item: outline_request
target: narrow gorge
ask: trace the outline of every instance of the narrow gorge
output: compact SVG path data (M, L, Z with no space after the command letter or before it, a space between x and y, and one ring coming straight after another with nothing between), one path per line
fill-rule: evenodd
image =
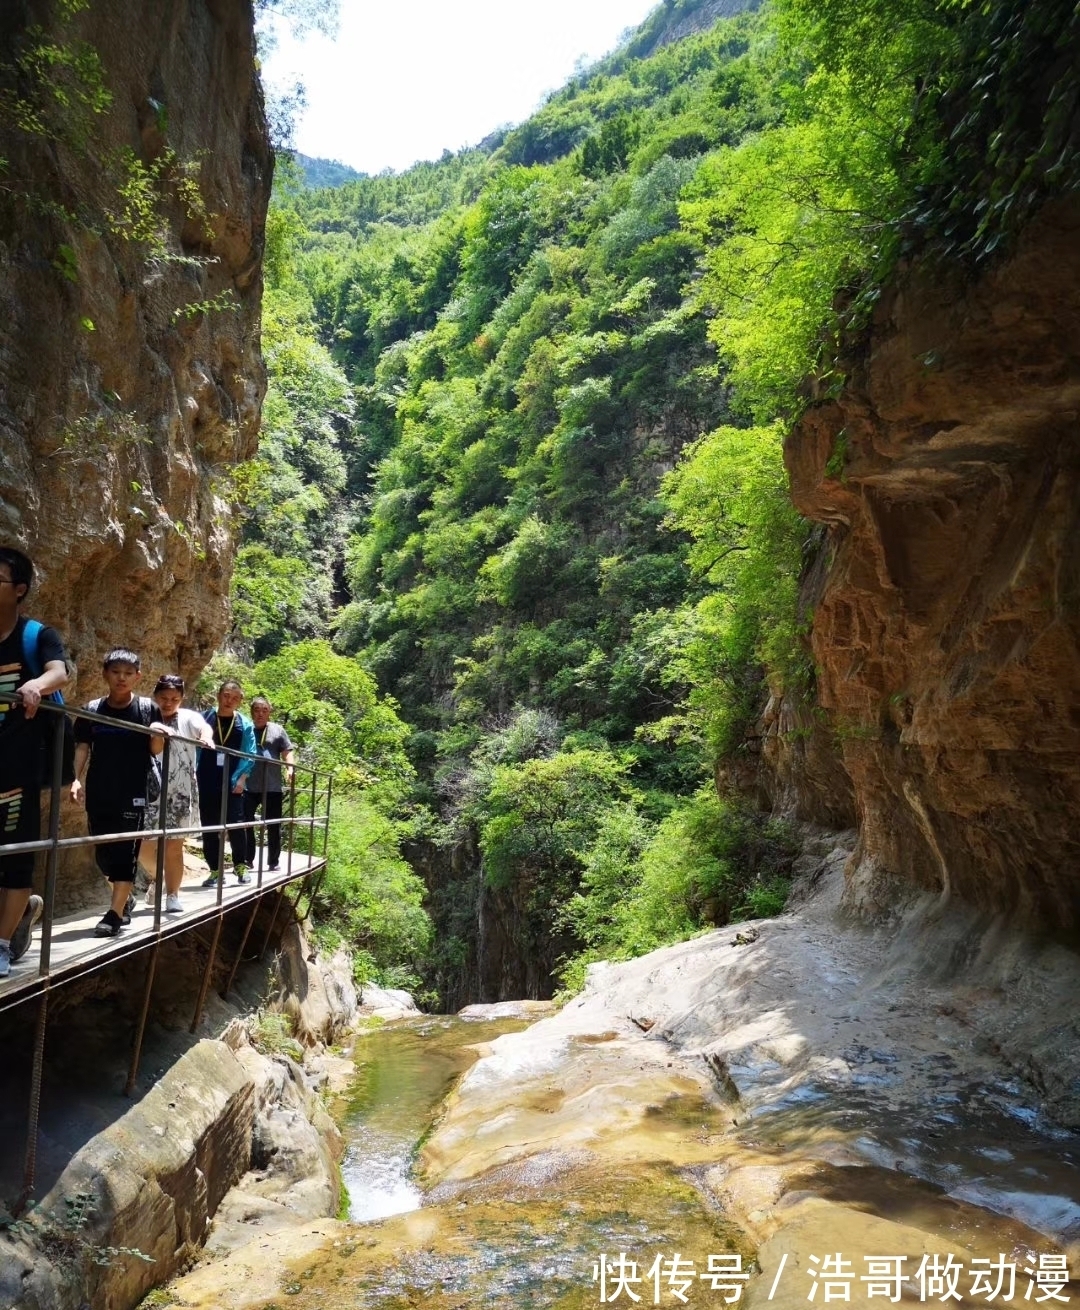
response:
M164 941L158 974L125 949L77 982L43 987L41 1007L1 1001L0 1310L344 1307L583 1306L614 1299L605 1261L632 1258L642 1300L679 1302L679 1253L693 1266L688 1303L801 1304L816 1297L822 1258L854 1261L854 1288L824 1299L866 1300L864 1260L901 1259L888 1299L944 1300L915 1272L954 1257L969 1271L952 1300L988 1303L973 1271L1011 1260L1017 1301L1066 1300L1080 1273L1080 849L1080 562L1075 434L1080 402L1080 26L1062 0L665 0L596 63L583 63L524 120L433 161L371 175L294 152L271 72L282 31L334 31L338 5L238 0L19 0L0 15L0 541L30 554L39 572L26 608L64 635L73 705L100 694L101 655L118 644L141 653L144 674L181 673L197 707L228 677L269 698L304 764L333 775L325 876ZM103 899L86 847L59 853L55 909L71 915ZM24 1184L25 1105L41 1101L30 1194ZM60 833L86 831L65 791ZM185 877L204 878L194 836Z

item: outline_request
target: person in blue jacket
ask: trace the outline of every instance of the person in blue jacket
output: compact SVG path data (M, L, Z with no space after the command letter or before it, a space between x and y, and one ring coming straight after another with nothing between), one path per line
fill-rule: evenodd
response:
M227 824L244 823L244 792L255 761L225 754L220 748L225 747L254 755L256 747L252 723L238 710L243 698L243 688L234 678L221 683L217 696L217 708L202 715L212 731L214 747L201 749L197 769L200 821L203 825L203 851L210 873L203 886L216 886L221 859L220 836L222 790L225 770L229 773L226 816ZM250 882L246 859L247 842L245 830L229 827L228 834L233 860L233 870L240 885Z

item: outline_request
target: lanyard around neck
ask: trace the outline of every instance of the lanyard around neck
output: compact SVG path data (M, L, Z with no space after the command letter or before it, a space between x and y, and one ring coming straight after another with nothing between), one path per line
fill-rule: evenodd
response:
M221 727L221 719L219 715L215 721L215 726L218 743L222 745L226 745L232 732L236 722L236 715L234 714L230 722L228 730L222 736Z

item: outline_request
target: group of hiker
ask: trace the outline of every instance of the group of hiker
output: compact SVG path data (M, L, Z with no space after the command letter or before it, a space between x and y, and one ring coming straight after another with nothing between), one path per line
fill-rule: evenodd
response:
M237 883L249 883L257 852L256 828L231 826L255 821L261 811L266 833L267 869L279 867L283 789L294 782L294 750L285 728L271 721L272 706L263 695L252 698L250 719L239 710L245 694L239 682L229 678L218 688L216 708L201 714L182 705L186 688L182 676L168 672L157 680L151 699L137 694L142 666L138 652L117 646L105 655L102 665L106 694L83 706L94 718L75 717L73 762L66 782L72 802L85 808L89 835L141 834L130 841L101 842L95 846L96 865L111 885L111 905L93 931L100 937L115 937L131 920L138 885L147 884L147 902L152 903L161 839L165 914L183 913L184 837L201 830L204 855L210 871L202 886L214 886L221 875L221 828L226 825ZM0 847L41 839L41 789L48 784L47 760L56 729L50 715L38 713L42 700L56 696L69 677L62 641L56 630L24 616L21 608L33 582L33 562L19 550L0 546ZM34 852L0 854L0 979L25 952L43 902L32 892ZM165 826L162 830L161 799L165 796ZM161 767L167 753L167 779Z

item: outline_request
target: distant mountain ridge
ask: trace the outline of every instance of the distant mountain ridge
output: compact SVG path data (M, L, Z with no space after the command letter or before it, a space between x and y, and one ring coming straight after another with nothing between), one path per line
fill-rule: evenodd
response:
M310 189L334 188L355 180L366 175L339 161L307 156L299 152L292 152L292 157L301 170L305 186Z
M661 0L639 26L629 31L621 45L582 72L570 78L555 98L576 86L583 87L596 75L617 71L627 59L645 58L664 47L711 28L719 20L760 9L763 0ZM301 169L305 187L310 190L334 189L370 176L339 161L313 157L294 151L292 156ZM529 125L529 118L522 124L502 124L477 144L457 152L455 156L492 155ZM527 149L521 156L512 147L506 162L523 163L547 162L553 156L542 153L534 159ZM418 161L413 167L433 168L445 163L452 153L446 150L441 160ZM403 169L401 175L408 174L413 169Z
M644 57L667 45L712 27L717 21L760 8L762 0L663 0L631 35L626 44L614 55L627 54L637 57Z

